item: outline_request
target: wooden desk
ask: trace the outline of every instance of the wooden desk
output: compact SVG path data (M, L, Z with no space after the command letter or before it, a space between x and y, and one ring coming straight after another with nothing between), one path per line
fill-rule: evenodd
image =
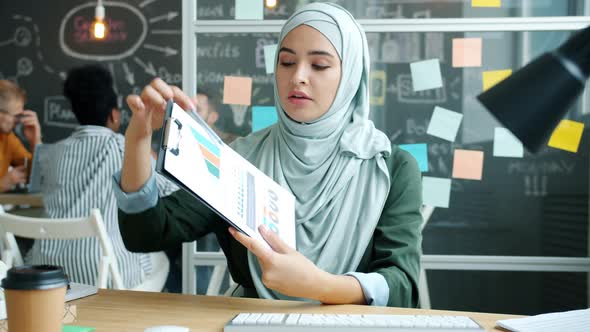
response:
M504 331L494 328L496 320L517 317L509 315L459 312L362 306L356 305L321 305L299 302L204 296L108 290L101 289L97 295L74 301L77 306L77 320L73 325L87 326L97 328L97 332L106 331L132 331L143 332L145 328L160 325L176 325L189 327L191 332L198 331L223 331L223 327L235 314L242 312L290 312L313 313L350 313L357 314L361 313L384 314L425 314L466 315L472 317L489 331Z
M0 205L6 204L17 205L28 205L32 207L44 207L41 194L17 193L0 193Z

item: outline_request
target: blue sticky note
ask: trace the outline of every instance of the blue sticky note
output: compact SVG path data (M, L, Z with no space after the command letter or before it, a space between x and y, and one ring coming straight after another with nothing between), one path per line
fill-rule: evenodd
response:
M70 325L63 325L62 328L62 332L92 332L96 330L95 328L91 327L76 326Z
M263 12L264 14L263 5L263 0L235 0L235 20L263 20Z
M275 56L277 47L277 43L273 45L268 45L264 46L264 57L265 61L266 73L269 74L274 73L275 63Z
M274 124L278 121L278 117L276 109L274 106L252 106L252 132L255 132L270 126Z
M463 114L455 112L436 106L432 116L427 130L427 134L441 138L449 141L454 142L460 125L462 120Z
M439 59L432 59L411 63L410 66L413 88L414 92L438 88L442 87L443 85Z
M427 144L405 144L403 145L399 145L400 148L410 153L415 158L418 163L420 171L423 172L428 172L428 163Z
M524 150L523 145L509 130L505 128L497 127L495 130L494 137L493 156L498 157L511 157L522 158L524 154Z
M425 205L443 208L448 208L449 206L451 187L451 179L445 178L439 178L423 176L422 180L423 200L423 204Z

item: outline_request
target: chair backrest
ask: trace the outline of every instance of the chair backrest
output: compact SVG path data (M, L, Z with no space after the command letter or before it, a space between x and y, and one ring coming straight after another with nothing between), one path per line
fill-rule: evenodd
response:
M96 286L100 288L106 288L109 271L113 281L113 285L115 289L124 289L122 280L114 253L113 247L104 225L100 211L97 209L92 209L88 217L80 218L65 218L61 219L47 218L36 218L20 216L7 213L0 207L0 232L1 238L4 243L4 249L2 252L2 260L10 267L14 265L23 265L23 259L15 239L14 235L21 237L35 239L76 239L90 237L95 237L99 240L102 252L98 269L98 274Z
M420 211L421 214L423 219L423 222L421 226L421 229L424 229L429 220L433 213L435 209L435 207L426 205L422 205Z
M430 309L431 306L430 301L429 290L427 280L426 272L423 266L421 265L419 278L418 291L419 299L421 308L425 309ZM422 205L420 210L423 220L421 227L421 231L425 228L435 209L435 207L426 205Z

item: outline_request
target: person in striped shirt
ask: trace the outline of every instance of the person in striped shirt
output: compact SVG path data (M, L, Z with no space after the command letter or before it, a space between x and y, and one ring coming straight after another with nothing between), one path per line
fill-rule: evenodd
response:
M124 148L124 136L118 133L121 123L121 111L117 105L117 98L113 88L113 80L109 71L98 65L89 65L72 69L68 74L63 90L80 125L69 137L46 147L40 157L41 174L43 178L42 190L47 218L74 218L87 216L94 207L101 211L107 232L112 241L119 268L126 288L131 288L143 282L152 270L149 254L130 253L123 244L118 226L117 205L110 181L114 173L122 168ZM36 240L27 257L27 262L33 264L53 264L63 266L72 281L94 285L98 274L100 247L97 238L86 238L74 240ZM160 195L166 195L177 189L173 184L158 176L156 180Z

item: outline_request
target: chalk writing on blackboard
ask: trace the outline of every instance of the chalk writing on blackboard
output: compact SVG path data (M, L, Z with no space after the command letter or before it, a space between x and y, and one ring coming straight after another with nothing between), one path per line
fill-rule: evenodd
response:
M524 195L530 197L542 197L547 196L548 192L547 190L548 184L548 176L544 175L524 175Z
M410 74L402 74L397 77L397 87L396 91L399 102L411 104L441 104L447 102L447 96L446 89L444 88L433 89L414 92L412 85L412 79Z
M507 169L508 174L534 174L539 175L543 174L548 175L568 175L573 174L575 167L575 162L563 159L558 159L554 160L539 161L531 160L520 160L509 163Z
M51 126L69 128L75 128L79 125L75 116L71 109L70 105L66 98L62 96L50 96L45 98L44 105L44 126Z
M144 41L147 34L147 21L145 17L137 8L122 2L105 1L104 6L111 8L111 14L106 18L109 31L105 39L98 42L91 37L90 32L91 21L88 12L94 10L95 4L91 2L77 6L68 11L61 22L59 30L59 43L63 52L69 56L84 60L105 61L120 60L133 54ZM129 26L139 27L139 29L129 30ZM121 17L125 17L124 21Z

